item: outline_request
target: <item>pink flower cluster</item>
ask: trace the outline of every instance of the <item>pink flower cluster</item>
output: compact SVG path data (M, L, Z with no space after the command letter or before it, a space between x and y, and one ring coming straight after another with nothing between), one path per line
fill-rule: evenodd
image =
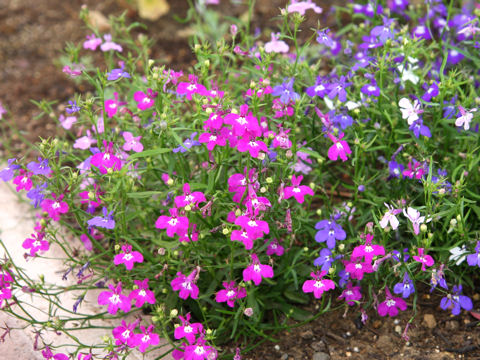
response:
M135 330L139 323L139 320L135 321L132 323L127 323L123 319L121 325L113 329L112 332L115 339L115 345L119 346L124 345L128 346L129 348L133 348L138 347L138 350L143 353L147 350L148 347L158 345L160 341L159 335L153 332L154 328L154 324L146 328L140 324L140 333L135 333Z
M188 360L205 360L203 359L214 360L217 358L217 351L212 346L206 345L204 329L202 323L190 323L190 314L188 313L185 317L179 316L182 323L181 325L176 327L174 333L175 340L184 339L188 341L182 343L178 349L176 349L172 352L172 356L177 360L183 359Z
M13 277L8 270L4 269L0 266L0 309L4 307L6 304L8 299L12 298L12 284L14 280Z
M135 285L135 289L131 291L128 296L122 294L122 285L120 281L117 285L109 284L108 286L111 291L102 291L99 295L97 300L99 305L108 305L107 311L114 316L118 311L120 309L126 313L130 311L132 301L135 301L135 306L139 308L143 306L145 302L146 302L152 305L155 304L155 297L153 291L149 290L148 285L148 279L144 279L143 281L134 280Z

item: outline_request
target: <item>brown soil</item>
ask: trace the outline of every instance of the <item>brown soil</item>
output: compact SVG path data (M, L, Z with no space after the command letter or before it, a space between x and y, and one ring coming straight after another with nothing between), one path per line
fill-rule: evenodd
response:
M78 17L82 3L106 15L118 15L127 9L124 0L37 0L33 1L17 0L0 0L0 102L9 109L8 121L0 122L0 156L8 144L12 145L11 151L18 155L27 148L19 139L23 136L32 143L40 137L56 136L56 123L47 116L39 116L40 112L30 100L58 100L58 104L65 103L77 91L85 91L84 86L71 81L62 73L57 61L66 42L79 42L89 33ZM398 317L399 324L392 319L383 319L371 311L369 322L362 328L353 311L344 318L341 311L330 312L311 323L291 331L273 335L279 341L275 343L265 342L243 358L252 359L410 359L448 359L459 358L480 359L480 328L477 320L467 313L455 318L437 307L438 299L426 300L422 302L415 320L408 333L410 337L409 344L402 340L398 330L403 330L412 312ZM186 38L182 33L188 26L174 21L173 14L185 17L188 6L186 1L170 0L171 9L168 15L155 22L150 22L138 19L133 11L128 11L129 21L140 21L147 24L149 36L155 40L151 56L169 63L172 68L187 70L193 63L194 59ZM264 28L273 24L269 19L278 15L278 9L285 6L286 1L276 0L258 0L255 9L254 26ZM220 9L232 16L239 16L246 11L245 6L238 6L223 0ZM316 27L317 18L312 18L304 29ZM8 124L17 126L19 133L10 130ZM308 308L315 314L315 302ZM316 1L320 5L326 5L329 1ZM303 37L308 37L311 33L305 32Z

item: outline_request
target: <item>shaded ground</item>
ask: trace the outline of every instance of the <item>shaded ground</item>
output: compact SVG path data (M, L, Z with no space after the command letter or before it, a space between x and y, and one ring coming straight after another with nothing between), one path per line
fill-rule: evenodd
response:
M113 14L118 15L127 9L122 0L34 0L0 0L0 93L0 100L10 111L11 124L15 124L28 141L33 142L39 137L55 136L56 124L46 116L38 117L39 111L29 99L65 102L77 91L86 91L83 87L72 82L61 72L58 59L66 42L79 42L88 33L78 16L81 4L87 4L90 9L99 11L105 15ZM480 328L476 319L465 313L453 319L448 313L438 308L439 298L422 299L417 317L409 331L410 342L406 343L400 337L411 313L399 317L398 323L392 319L383 319L372 312L366 326L361 327L356 315L352 312L343 318L343 312L331 312L312 323L287 333L274 335L278 343L263 343L253 352L244 357L250 359L316 359L448 359L459 358L480 359ZM180 24L173 19L173 13L185 18L188 6L186 1L170 0L171 12L154 23L138 19L133 11L128 12L131 21L142 21L148 25L148 35L156 41L151 56L169 63L171 68L187 70L194 60L185 35L186 25ZM255 9L254 26L264 27L274 24L269 19L278 15L278 9L285 6L286 1L276 0L258 0ZM9 130L5 123L0 123L0 157L3 143L12 142L14 152L19 153L25 149L17 134ZM240 16L247 9L225 0L221 6L222 10L233 16ZM305 28L315 27L318 18L311 18ZM320 5L324 5L330 1L316 1ZM315 302L309 309L315 313ZM480 296L475 300L475 305L479 305Z

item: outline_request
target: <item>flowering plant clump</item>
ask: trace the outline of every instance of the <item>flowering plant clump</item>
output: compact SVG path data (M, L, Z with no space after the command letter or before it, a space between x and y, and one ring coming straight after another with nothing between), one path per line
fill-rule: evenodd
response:
M208 30L213 10L200 1L196 10L198 34L193 46L198 62L191 70L170 68L148 57L148 42L143 35L133 40L123 18L113 19L111 34L88 32L83 43L67 49L71 62L64 69L65 75L90 84L95 91L76 94L60 113L43 101L40 108L59 122L66 135L54 134L36 146L40 155L35 162L13 157L0 173L0 179L13 184L14 190L27 195L40 220L21 245L29 262L48 254L54 244L65 252L65 279L76 275L76 286L59 286L56 278L36 284L10 258L0 260L0 307L11 314L22 314L20 292L37 293L50 302L48 322L40 329L69 333L77 323L89 329L92 316L81 313L85 296L95 292L100 315L114 322L108 337L97 344L84 344L76 338L75 358L108 359L123 357L133 350L148 353L168 340L174 359L215 359L233 355L224 344L233 341L247 352L252 335L268 337L267 332L288 328L288 317L306 322L318 316L298 307L311 301L319 302L319 315L335 305L363 314L370 307L381 317L414 310L407 305L428 286L439 295L439 306L455 315L474 306L466 294L478 277L480 259L478 123L479 6L459 8L438 0L410 6L408 1L357 1L340 10L352 18L343 28L317 28L306 41L298 37L305 17L318 17L323 11L311 0L287 2L279 30L252 34L249 19ZM58 304L56 293L81 290L72 310ZM105 53L102 71L81 59L93 51ZM62 350L44 340L43 357L64 359ZM61 236L59 225L81 240L81 249ZM152 317L124 318L140 308ZM56 307L60 306L65 315L57 316Z

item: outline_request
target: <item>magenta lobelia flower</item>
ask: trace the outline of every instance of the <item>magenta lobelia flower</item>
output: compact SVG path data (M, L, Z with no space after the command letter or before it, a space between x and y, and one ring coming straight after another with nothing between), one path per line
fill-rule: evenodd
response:
M385 250L383 246L379 245L372 245L373 235L371 234L367 234L365 244L355 247L352 254L352 258L364 257L366 262L370 263L375 256L385 255Z
M195 343L196 335L203 333L203 325L200 323L190 323L190 317L191 319L190 313L187 313L185 317L179 316L182 323L182 325L175 328L174 335L175 339L179 339L186 338L189 343L191 344Z
M108 285L111 291L104 291L99 294L98 299L98 303L101 305L108 305L108 312L113 315L115 315L119 308L126 313L131 310L131 305L130 300L127 296L122 294L121 281L115 287L112 283Z
M108 117L111 118L117 113L119 105L123 105L127 103L123 102L119 102L118 99L118 93L114 91L114 99L109 99L104 101L104 107Z
M242 228L241 230L233 230L231 234L231 241L239 241L243 243L245 247L246 251L252 249L253 245L253 241L263 236L260 233L256 234L249 234L246 230Z
M107 146L106 140L103 141L105 151L93 155L90 161L91 164L99 168L100 173L106 174L110 171L119 171L122 166L121 161L118 157L113 154L113 142L109 142Z
M300 185L301 182L303 178L303 175L298 176L292 175L291 182L293 186L289 186L284 188L284 199L288 199L292 197L293 196L301 205L304 201L304 196L307 195L313 196L314 194L313 190L308 186L302 185Z
M177 94L182 95L186 95L187 100L191 100L193 94L206 95L207 95L208 92L204 85L197 83L198 80L196 76L190 73L189 78L189 82L180 82L177 87Z
M185 360L213 360L217 359L217 353L215 349L211 346L205 345L206 341L203 338L202 334L197 340L195 344L190 345L186 345L184 355Z
M197 270L194 270L190 275L186 276L180 272L177 272L177 277L171 281L171 286L174 291L179 291L179 297L185 300L189 297L193 299L198 299L199 290L196 284L195 285L196 280Z
M177 208L171 208L169 210L171 217L163 215L156 220L155 227L159 229L166 229L166 232L169 237L174 237L175 234L182 236L188 229L189 223L189 219L184 216L179 216Z
M144 259L142 254L140 252L136 251L132 251L132 246L129 244L124 244L126 245L122 245L122 250L123 252L116 255L115 254L114 260L114 264L117 266L123 263L125 266L127 270L132 270L135 262L142 263Z
M251 254L251 258L252 262L247 268L243 270L243 280L246 282L252 280L257 287L261 282L263 278L272 278L274 275L273 268L269 265L265 265L261 264L256 254Z
M144 353L149 346L155 346L159 344L160 340L159 335L153 332L154 326L155 325L150 325L146 330L144 326L140 326L141 332L142 333L135 334L135 343L138 348L140 352Z
M155 102L154 98L155 99L158 95L158 92L153 92L153 90L149 88L148 88L146 94L142 91L138 91L134 93L134 99L137 103L137 107L141 110L145 110L150 108L154 106Z
M386 300L378 305L378 314L383 317L387 315L393 317L398 315L399 309L403 311L407 310L407 305L405 301L401 298L397 297L393 297L388 288L385 289L386 293Z
M413 256L413 259L421 263L422 265L421 267L422 271L426 271L426 266L430 267L430 266L434 265L435 262L433 258L429 255L425 255L424 252L424 248L418 248L418 256Z
M328 273L325 271L317 271L310 274L314 280L306 280L303 285L302 289L304 293L308 293L313 292L315 298L319 299L325 291L333 290L335 287L335 283L331 280L322 278Z
M112 330L113 335L116 340L115 345L120 346L118 345L126 344L127 346L132 348L138 345L138 338L136 338L134 331L138 324L139 320L134 321L133 323L127 324L125 320L122 320L122 325L117 327Z
M247 104L245 104L240 106L240 114L232 113L225 116L224 120L225 124L228 124L232 126L233 134L236 136L243 136L247 129L253 136L261 136L262 131L257 119L249 109Z
M122 136L125 140L123 147L124 150L127 151L133 150L135 152L142 152L144 148L140 141L141 137L142 136L134 137L131 132L123 132Z
M149 290L148 283L149 279L147 278L142 281L134 280L134 284L138 287L129 294L129 300L135 300L135 306L139 308L146 302L152 305L155 304L156 300L153 291Z
M33 173L27 171L23 169L19 169L19 173L13 180L13 184L17 185L16 187L16 191L18 192L23 189L27 191L31 190L31 189L33 185L31 178L33 174Z
M346 288L338 298L339 299L344 299L346 303L350 306L356 305L355 301L359 301L362 297L361 290L360 286L353 286L353 284L349 281Z
M227 302L228 306L233 308L235 300L243 298L247 295L245 288L240 286L236 286L234 280L229 282L223 282L222 284L225 289L220 290L216 295L215 302Z
M201 192L197 191L193 192L191 192L189 183L185 183L183 187L183 191L184 195L182 195L175 197L175 204L178 208L183 207L189 205L193 208L198 207L198 204L206 201L205 195Z
M31 256L35 256L38 251L48 251L49 249L49 242L46 240L44 240L45 233L42 232L38 233L31 234L31 238L29 238L25 239L22 245L23 248L28 250L29 248L30 252L29 255Z
M237 142L237 150L240 152L246 152L248 151L253 158L258 158L260 152L268 153L268 147L263 141L259 140L255 140L256 136L251 133L248 129L243 135Z
M333 141L334 144L328 149L328 156L330 160L335 161L340 157L343 161L349 160L348 159L347 155L352 153L347 142L342 140L340 140L344 137L344 133L340 133L338 137L338 139L334 136L332 134L328 134L329 138Z
M235 224L240 226L253 238L258 238L263 236L269 233L269 226L267 222L262 220L257 220L258 213L259 213L258 209L254 210L249 206L246 215L242 215L235 219Z
M49 347L50 346L46 346L44 350L42 352L44 359L49 360L53 360L51 359L58 360L68 360L69 358L68 356L62 353L56 354L54 355Z
M54 200L50 199L44 199L41 204L42 210L48 213L49 217L55 221L60 221L60 215L68 212L69 208L68 204L63 201L64 195L62 194L57 197L57 194L51 193Z
M269 256L275 255L279 256L282 256L284 252L284 247L280 245L278 240L274 238L269 241L270 240L265 240L265 242L268 242L266 253Z
M345 267L345 271L349 273L351 279L356 279L360 280L363 279L364 273L371 273L374 271L372 266L370 262L364 261L362 263L362 257L352 257L350 261L347 261Z

